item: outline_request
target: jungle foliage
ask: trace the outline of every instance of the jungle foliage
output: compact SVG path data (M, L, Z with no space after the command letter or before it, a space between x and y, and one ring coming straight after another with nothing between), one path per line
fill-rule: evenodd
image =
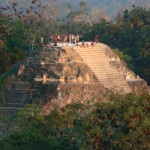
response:
M18 113L18 115L16 118L16 128L17 130L1 138L0 143L1 150L31 150L35 149L40 150L46 149L44 150L85 150L89 149L94 150L123 150L140 149L145 150L150 149L149 137L150 131L149 129L150 125L150 111L150 95L144 94L142 96L138 97L132 94L129 94L123 97L112 96L110 103L98 103L93 106L85 106L82 104L73 104L69 105L62 109L58 111L52 111L49 115L41 116L37 109L34 108L32 112L28 110L24 110Z

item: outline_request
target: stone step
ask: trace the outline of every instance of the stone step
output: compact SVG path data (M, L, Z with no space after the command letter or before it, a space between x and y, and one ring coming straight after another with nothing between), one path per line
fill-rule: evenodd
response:
M78 50L75 52L80 53L90 53L95 55L96 53L100 54L104 54L105 56L105 52L103 51L91 50L83 50L85 51L81 50Z
M80 49L76 49L76 51L92 51L90 52L95 51L104 52L104 50L97 48L78 48Z
M80 51L76 52L81 55L88 55L90 52L90 55L94 56L98 55L108 57L104 54L106 53L101 53L93 52L85 51L87 52Z
M112 70L113 71L107 72L105 71L108 71L104 69L100 71L101 70L96 69L98 70L94 70L93 68L93 72L98 74L99 75L103 75L104 74L105 75L118 76L120 77L124 75L120 74L119 74ZM100 67L99 69L101 69Z
M111 66L107 63L103 62L95 62L91 61L90 63L92 63L88 65L92 67L92 68L94 67L97 68L95 67L100 67L103 68L101 67L105 68L104 67L109 69L110 67ZM89 63L89 61L85 61L87 63ZM114 69L116 68L111 68ZM84 59L82 60L84 61Z
M98 66L96 65L103 66L105 65L103 64L108 65L109 65L110 68L110 64L108 62L101 60L96 60L96 58L94 62L94 60L91 60L91 58L84 58L83 56L83 61L85 61L87 63L92 63L88 65L93 65L91 66L95 65ZM93 57L93 59L94 59L94 58Z
M107 59L105 58L109 59L104 55L95 55L89 54L91 55L85 54L80 54L80 56L85 57L83 56L88 57L94 57L98 59L99 57L102 58Z
M99 82L105 85L104 86L111 89L112 88L114 88L121 89L119 88L125 89L130 90L132 89L128 86L120 86L119 84L120 88L117 87L116 85L111 85L111 86L108 84L104 84L103 82Z
M94 57L90 56L82 56L83 59L85 59L93 61L93 59L99 61L103 61L109 63L109 61L104 58L101 57L97 58L93 56Z
M105 51L103 51L96 49L79 49L75 51L78 52L84 52L97 53L101 53L105 54Z
M101 77L97 78L99 79L99 81L109 82L118 83L123 83L127 81L122 79L121 81L121 79L117 80L112 78L111 77L108 81L108 77L106 77L102 76L104 77L99 78Z
M123 76L117 77L115 75L107 74L97 74L99 76L98 78L100 79L104 78L102 79L106 79L110 78L114 80L120 79L121 80L125 80ZM96 73L94 71L95 75Z
M131 93L133 91L129 88L127 88L125 89L124 87L120 88L122 87L118 88L117 87L115 88L116 87L105 86L104 87L113 91L118 91L120 93L122 91L124 91L126 93Z
M83 55L88 55L90 53L90 55L94 56L98 55L107 57L106 54L101 52L102 53L95 51L91 51L93 52L89 51L84 51L86 52L82 51L77 51L78 54Z
M109 66L110 68L110 64L108 62L101 60L97 60L93 61L95 60L91 60L88 58L84 58L83 56L83 61L85 61L87 63L92 63L88 65L93 65L91 66L95 65L98 66L96 65L103 66L104 66L104 64ZM93 57L93 59L94 59L94 58Z
M88 55L88 53L89 53L94 56L99 55L105 56L106 57L105 53L98 53L100 52L97 53L96 51L92 52L88 51L78 51L76 52L81 54L79 55L85 54L83 55Z
M83 59L87 59L92 61L93 59L99 61L103 61L109 63L110 61L108 59L107 61L105 57L97 56L99 57L95 56L97 57L93 56L82 56Z
M2 106L5 107L20 107L18 108L23 107L21 108L25 107L25 104L23 103L6 103Z
M122 86L127 85L128 86L127 82L125 80L124 82L120 81L116 81L116 82L108 80L100 79L99 80L99 81L104 83L107 84L111 84L109 83L113 84L110 86L115 85L120 85L118 86L122 85L120 86L124 85Z
M6 92L17 92L21 93L26 91L35 92L39 91L39 89L31 89L27 88L29 89L24 89L12 88L12 90L11 91L7 90L3 90Z
M106 68L102 67L97 67L99 68L95 68L94 67L93 72L99 73L102 74L100 73L105 74L110 74L119 75L123 75L121 74L115 70L110 70Z
M92 67L93 69L104 68L104 70L108 70L110 72L110 69L111 71L115 71L118 72L118 70L114 68L110 67L110 65L109 64L106 64L104 65L103 63L101 66L100 64L90 64L89 66ZM106 65L106 66L105 66Z
M107 81L116 83L120 82L124 83L122 82L128 82L126 80L122 79L117 79L111 78L107 76L101 76L103 77L98 77L98 78L101 82L102 80L107 82Z
M95 73L101 77L105 76L110 77L116 79L120 79L118 78L124 79L124 76L120 75L116 76L116 74L114 74L102 73L93 71L93 73Z
M101 82L100 83L104 84L105 87L110 88L119 88L115 85L110 86L109 84L105 84ZM121 89L126 89L130 90L130 87L128 86L120 86Z
M13 104L11 105L20 104L28 104L37 103L38 101L38 104L41 99L39 96L35 98L28 98L30 97L26 98L22 98L22 99L18 97L14 97L10 99L11 98L5 99L5 104L11 104L9 105Z
M126 83L127 84L123 83L113 83L112 81L112 83L108 81L109 82L104 81L100 81L100 83L102 83L106 86L110 86L110 83L112 87L116 87L116 85L119 85L120 87L129 88L129 85Z
M92 62L86 61L84 61L84 59L82 60L86 63L92 63L88 65L91 66L93 69L93 67L97 68L97 67L101 68L105 68L109 69L118 70L115 68L109 67L111 66L107 63L103 62L96 62L90 61Z
M80 48L75 48L76 51L83 50L81 51L88 50L86 51L90 50L88 51L92 50L102 51L104 50L102 50L98 47L94 47L82 48L78 47Z
M99 74L98 72L98 74L95 72L93 70L93 73L95 73L100 77L97 78L102 78L106 79L111 80L109 79L118 80L123 80L124 81L125 80L123 76L119 76L118 74L118 76L110 74ZM104 78L104 77L105 77L106 78Z
M108 65L105 67L109 66L107 67L112 68L114 67L110 67L110 64L109 63L105 61L101 61L97 60L93 61L94 60L91 61L83 58L83 61L87 63L89 63L89 65L97 67L97 66L101 66L99 67L106 65ZM94 58L93 57L93 59L94 59ZM116 68L114 68L114 69L115 69Z
M94 57L92 58L91 57L89 58L89 57L82 57L83 61L85 61L85 62L93 62L94 64L98 64L101 65L102 63L105 63L105 64L110 64L109 61L107 61L105 59L101 59L99 58L99 59L94 59ZM94 59L94 60L93 59ZM94 61L95 60L95 61Z
M116 71L118 70L116 70L107 68L99 66L97 68L95 67L94 66L93 71L95 71L99 73L107 73L110 74L115 73L117 75L121 73ZM93 66L88 66L91 67ZM105 71L106 72L104 72L104 71Z
M81 51L77 51L78 54L83 55L88 55L90 52L90 55L94 56L98 55L107 57L105 54L105 53L94 52L86 51L85 52Z
M10 99L10 96L7 100L5 97L5 103L13 103L11 102L16 103L24 103L25 99L23 97L22 99L17 97L16 98L14 97Z
M93 60L94 57L94 60L102 60L107 62L108 64L109 60L108 60L103 56L91 56L83 55L79 55L83 58L87 58L85 59Z
M95 69L95 71L93 68L93 72L99 75L103 75L104 74L109 76L110 75L117 78L117 77L121 78L120 77L124 78L124 75L123 75L119 73L114 70L111 70L110 72L106 72L110 70L105 69L97 68L99 69ZM101 71L97 70L100 69L101 69Z

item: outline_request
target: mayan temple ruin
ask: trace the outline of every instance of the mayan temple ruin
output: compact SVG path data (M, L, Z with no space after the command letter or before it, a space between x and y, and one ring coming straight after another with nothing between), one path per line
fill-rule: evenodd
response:
M144 92L150 92L150 90L146 82L133 72L127 68L126 64L112 51L110 47L101 43L96 44L98 45L86 47L76 46L69 46L63 47L64 51L62 54L62 47L51 46L49 45L37 51L32 53L29 57L15 66L14 73L9 79L3 90L4 102L4 107L14 107L21 108L28 104L40 104L40 106L46 110L50 110L54 108L61 107L67 104L74 103L92 104L96 102L108 101L108 95L112 92L122 94L130 93L134 93L138 95Z

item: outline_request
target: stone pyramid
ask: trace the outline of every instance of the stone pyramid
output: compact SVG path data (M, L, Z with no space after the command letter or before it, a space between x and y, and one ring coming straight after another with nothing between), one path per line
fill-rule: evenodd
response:
M74 103L83 103L86 105L92 104L96 102L109 100L109 93L119 93L123 94L130 93L140 94L144 92L150 92L149 88L146 82L127 68L126 64L106 45L101 43L99 43L93 47L92 46L86 47L77 46L67 47L63 47L65 53L62 53L62 48L48 45L46 47L32 53L30 57L23 61L18 64L14 69L14 73L8 81L4 88L3 92L4 98L4 106L12 108L21 108L28 104L37 104L41 106L45 110L49 111L54 108L62 107L67 104Z

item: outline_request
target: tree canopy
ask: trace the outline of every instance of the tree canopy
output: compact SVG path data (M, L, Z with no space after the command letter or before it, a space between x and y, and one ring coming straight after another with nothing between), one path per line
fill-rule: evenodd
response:
M149 138L150 116L149 110L150 106L150 95L144 94L142 96L138 97L132 94L129 94L123 97L111 96L111 103L98 103L93 106L85 106L81 104L72 104L67 106L59 111L53 110L49 115L41 116L34 107L33 112L25 110L19 113L16 119L16 126L17 130L5 136L0 140L0 144L1 150L23 150L27 149L29 150L36 149L40 150L44 149L49 150L63 150L65 149L70 150L74 150L83 149L81 150L94 149L96 150L101 149L114 149L119 150L126 149L124 150L137 149L145 149L145 150L150 148Z

